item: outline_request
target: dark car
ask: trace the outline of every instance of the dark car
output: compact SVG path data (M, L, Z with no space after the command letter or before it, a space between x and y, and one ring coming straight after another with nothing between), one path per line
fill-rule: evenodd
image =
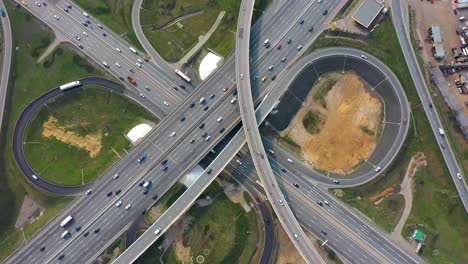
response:
M312 25L309 29L309 32L311 32L315 29L314 28Z
M185 89L185 85L181 84L179 84L179 88L180 87L183 89Z
M276 79L276 75L273 75L271 78L271 80L275 80Z
M221 133L223 133L225 130L225 128L222 128L218 131Z
M134 73L136 72L132 69L130 69L128 70L132 73Z
M323 15L327 15L328 14L328 10L326 9L323 13Z
M117 195L121 193L121 189L120 189L116 191L115 194Z
M114 192L109 192L107 195L107 197L110 197L113 193Z
M156 200L158 197L158 195L155 195L151 198L154 200Z
M82 25L86 27L88 27L87 23L86 22L82 22Z
M234 89L233 95L237 95L238 91L237 93L237 88L235 91Z
M165 164L169 161L166 159L162 161L161 164Z
M281 171L285 173L286 173L286 169L282 168L281 167Z
M102 34L103 36L107 36L107 35L104 31Z
M299 187L298 183L294 183L293 185L297 188L299 188Z
M186 119L187 118L183 117L179 120L182 122L186 120Z
M208 97L211 99L213 99L215 96L215 94L212 94Z
M148 193L148 189L145 189L143 193L143 195L146 195Z
M87 25L88 24L90 24L92 23L88 20L86 20Z
M323 203L321 201L317 201L317 204L321 206L323 206Z
M299 21L299 24L303 24L304 22L303 18L302 20Z
M204 111L207 111L209 107L207 106L205 106L204 109Z
M163 171L167 171L168 167L169 166L162 166L161 169Z
M208 136L207 135L207 132L203 132L201 136L204 137Z
M101 228L98 228L94 230L95 235L96 234L99 233L100 229Z
M431 103L429 103L429 107L432 108L433 107Z
M121 81L125 81L124 77L120 76L119 78Z
M64 254L63 254L59 256L58 259L58 260L62 260L64 258Z
M80 44L77 46L81 49L83 49L83 45L81 44Z
M79 226L75 228L76 233L77 232L81 230L81 226Z
M203 123L201 124L200 124L199 128L202 129L204 128L205 124Z
M327 232L323 230L321 232L322 235L326 236L327 234Z
M192 108L196 105L195 104L193 101L190 105L190 108Z
M83 236L86 237L90 234L89 233L88 231L84 233Z
M41 247L40 250L41 252L45 251L46 247Z
M139 186L142 187L144 183L143 181L139 183Z
M142 212L142 215L145 215L147 210L148 209L144 209Z
M211 174L212 170L211 168L207 170L207 174Z

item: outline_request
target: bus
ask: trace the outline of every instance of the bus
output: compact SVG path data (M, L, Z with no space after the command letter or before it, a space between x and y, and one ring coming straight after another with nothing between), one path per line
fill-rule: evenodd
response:
M70 216L68 216L61 222L60 226L63 227L67 226L73 219L72 216L68 215Z
M135 54L137 54L137 50L135 48L131 47L128 48Z
M64 91L75 87L81 85L81 82L79 81L74 81L66 84L64 84L58 87L63 91Z
M176 74L180 77L185 81L189 83L191 82L191 79L186 75L184 73L177 69L175 69Z

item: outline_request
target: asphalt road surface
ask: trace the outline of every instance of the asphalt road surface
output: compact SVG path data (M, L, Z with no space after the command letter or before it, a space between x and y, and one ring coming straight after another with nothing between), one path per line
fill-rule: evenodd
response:
M10 69L11 63L11 58L13 50L12 47L12 39L11 26L8 14L5 6L3 2L0 2L0 7L5 13L5 17L0 17L2 22L3 36L3 41L2 60L3 64L2 65L2 69L0 81L0 133L1 135L3 117L5 105L7 91L9 80Z
M463 174L460 179L457 174L462 172L449 142L446 137L439 134L439 128L443 128L443 127L437 112L433 107L430 107L433 103L420 69L412 46L409 38L409 34L406 30L404 17L402 9L403 7L403 2L396 0L392 0L392 16L397 34L406 62L425 112L430 124L435 137L439 143L439 147L451 176L455 185L466 212L468 212L468 189ZM447 147L443 149L440 145L442 143Z

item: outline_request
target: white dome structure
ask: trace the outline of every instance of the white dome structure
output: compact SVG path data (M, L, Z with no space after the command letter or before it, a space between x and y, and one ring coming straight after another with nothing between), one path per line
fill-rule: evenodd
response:
M127 137L132 143L133 144L146 135L152 130L152 127L150 125L146 124L139 124L131 129L127 134Z
M201 80L204 80L212 73L218 68L218 64L222 59L221 57L211 52L209 52L202 60L199 67L199 73Z
M203 169L200 165L198 165L198 164L194 166L191 171L189 171L186 175L181 178L180 182L184 184L187 188L193 184L202 174L204 170Z

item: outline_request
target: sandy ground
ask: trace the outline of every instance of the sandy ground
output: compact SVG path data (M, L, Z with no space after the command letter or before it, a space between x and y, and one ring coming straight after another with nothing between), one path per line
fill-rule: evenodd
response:
M282 132L280 136L288 136L301 146L304 159L313 165L323 170L344 174L351 171L355 165L370 155L376 146L376 136L364 132L363 128L375 132L379 127L382 108L380 100L372 96L367 92L365 83L354 73L349 72L344 74L324 76L317 85L322 87L321 82L330 82L330 78L337 78L335 84L325 97L326 109L313 100L313 93L309 94L301 109L288 127ZM302 120L304 115L310 111L318 113L321 121L319 134L311 135L305 130Z
M18 216L15 224L15 228L18 229L22 228L24 225L35 220L38 215L38 213L40 214L43 209L41 206L31 199L30 198L30 197L26 195L24 199Z
M43 130L42 135L45 137L54 137L58 140L64 143L69 144L76 147L84 149L89 152L90 157L92 158L96 157L99 153L102 147L102 143L101 142L102 136L100 132L82 137L77 135L73 132L69 131L66 131L65 127L59 126L58 121L55 117L49 115L49 119L43 124Z
M291 241L281 225L276 223L277 231L278 247L277 252L278 252L276 264L305 264L304 260L303 259L298 252Z

